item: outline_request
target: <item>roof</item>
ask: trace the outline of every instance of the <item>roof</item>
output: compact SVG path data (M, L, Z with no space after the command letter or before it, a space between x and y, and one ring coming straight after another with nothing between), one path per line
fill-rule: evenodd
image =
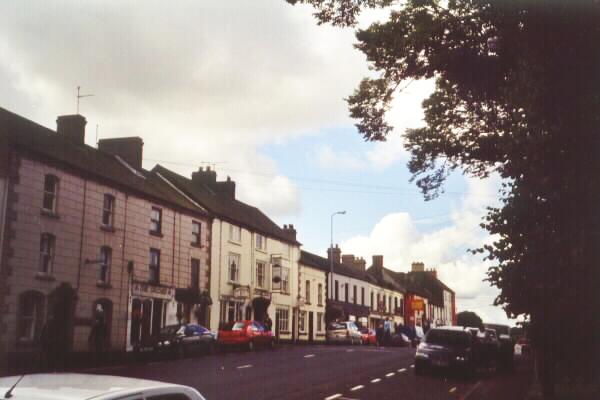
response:
M443 291L446 290L453 293L453 291L449 288L429 271L411 271L406 273L396 273L399 281L403 283L407 289L407 290L424 297L427 297L432 304L443 306L444 302Z
M155 174L145 170L139 170L141 176L137 175L113 155L84 144L79 145L67 140L52 130L0 107L0 136L8 139L9 143L39 156L52 160L60 164L91 175L98 179L110 182L155 200L165 202L188 211L204 215L208 214L181 195Z
M60 399L64 400L77 399L90 399L100 397L107 394L116 395L132 394L149 388L166 387L180 388L182 386L173 384L150 380L120 377L116 376L68 373L48 373L46 374L37 374L25 375L21 381L17 384L12 393L15 400L24 399L32 400L45 399ZM17 382L20 376L0 378L0 393L4 394L7 390Z
M330 263L329 259L303 250L302 249L299 263L302 264L319 269L326 272L330 272ZM356 268L339 263L334 263L333 265L334 269L334 273L337 274L369 282L366 273Z
M400 292L406 292L406 288L404 286L397 278L394 271L392 271L384 267L380 268L372 266L367 269L366 274L371 278L371 282L381 287L389 289Z
M245 227L249 229L291 244L300 245L296 240L292 239L274 222L257 208L246 204L221 192L211 189L210 185L203 183L195 182L168 169L160 165L156 165L152 171L164 177L185 194L217 216L228 221Z

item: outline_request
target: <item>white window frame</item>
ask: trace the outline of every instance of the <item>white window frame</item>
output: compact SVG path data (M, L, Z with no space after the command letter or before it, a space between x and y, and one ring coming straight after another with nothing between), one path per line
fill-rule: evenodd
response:
M307 314L306 311L299 311L298 316L298 320L299 332L303 332L303 333L307 331L306 328L306 318Z
M267 262L257 260L255 266L255 277L256 281L255 282L257 287L263 289L268 289L268 283ZM262 267L262 284L260 279L259 270L260 270L259 265L263 266Z
M279 324L278 328L280 332L289 332L289 309L287 308L282 308L278 307L277 309L276 307L276 315L278 314L279 315L278 320Z
M101 283L108 284L110 281L111 268L112 258L112 249L107 246L102 246L100 249L100 257L98 282ZM104 280L103 277L103 271L105 271L104 274Z
M192 221L192 236L193 240L192 240L191 244L197 246L201 246L201 241L202 225L200 222L196 221ZM196 228L197 226L197 230L196 232Z
M323 304L323 285L324 284L320 283L318 285L318 300L317 298L318 304L316 305L322 306Z
M229 240L236 243L241 243L241 227L238 226L233 224L229 224Z
M239 283L239 277L241 258L240 254L234 253L229 253L228 258L227 278L229 282ZM232 264L235 265L235 269L232 269ZM235 275L232 275L232 271L233 273Z
M162 232L162 209L158 207L152 206L151 211L150 219L151 221L150 232L156 234L161 234ZM155 218L155 213L157 213L158 218Z
M51 275L53 271L54 258L55 252L55 236L50 233L42 233L40 237L40 257L38 269L39 273L49 275Z
M281 292L284 293L289 294L290 292L290 268L288 267L282 266L281 269Z
M58 177L52 174L46 174L44 179L43 194L42 209L52 213L56 213L57 207L57 203L59 184L60 181ZM47 208L45 205L47 196L51 201L51 207ZM53 185L49 191L46 185L49 181L50 180Z
M262 251L266 251L267 246L266 245L267 239L265 236L258 233L255 233L255 248L258 250Z
M115 201L116 203L115 197L111 194L105 193L103 199L102 220L101 222L103 226L108 227L114 227L114 217ZM107 219L107 221L104 220Z
M149 282L158 284L160 281L160 258L161 254L160 249L152 248L149 251ZM156 273L156 279L152 279L153 275L153 270L156 270L155 275ZM156 255L156 263L154 263L153 255Z

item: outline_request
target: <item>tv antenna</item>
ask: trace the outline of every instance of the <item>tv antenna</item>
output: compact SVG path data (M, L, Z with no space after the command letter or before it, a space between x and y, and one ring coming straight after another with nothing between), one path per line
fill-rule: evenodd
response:
M79 114L79 110L80 100L82 98L94 96L94 94L89 94L81 95L80 92L80 86L77 86L77 114Z

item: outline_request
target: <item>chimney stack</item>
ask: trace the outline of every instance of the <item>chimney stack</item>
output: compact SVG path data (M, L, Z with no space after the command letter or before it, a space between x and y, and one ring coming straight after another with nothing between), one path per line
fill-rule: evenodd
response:
M413 262L411 266L411 272L424 272L425 270L424 263L422 262Z
M198 171L192 173L192 180L194 183L211 185L216 183L216 171L211 170L209 166L207 166L205 171L201 166Z
M221 193L233 199L235 199L235 189L236 185L234 181L233 182L229 176L227 176L227 180L225 181L220 182L216 182L216 190Z
M62 136L66 139L74 144L79 145L83 145L85 142L85 128L87 121L83 116L78 114L74 115L69 115L59 116L57 119L57 133Z
M437 279L437 272L435 268L430 269L426 270L428 272L435 278Z
M341 256L341 263L344 265L352 267L354 265L355 257L354 255L350 254L345 254Z
M284 234L291 240L296 241L296 237L297 233L295 229L293 224L288 224L290 225L284 225L283 228Z
M372 263L375 268L383 268L383 255L373 255L372 258Z
M341 249L339 248L337 244L336 244L334 248L329 248L328 251L328 260L334 259L333 260L333 262L339 264L340 264L341 253Z
M118 138L102 139L98 141L98 149L105 152L119 157L133 168L138 170L142 168L143 150L143 140L139 137L124 137L122 138Z
M356 258L353 263L355 268L356 268L359 270L364 272L366 269L366 261L364 258L360 257L358 258Z

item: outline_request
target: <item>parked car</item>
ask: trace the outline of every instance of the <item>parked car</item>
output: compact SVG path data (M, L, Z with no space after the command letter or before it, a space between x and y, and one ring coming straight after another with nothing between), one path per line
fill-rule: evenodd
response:
M514 353L515 344L514 340L510 337L510 328L508 325L494 324L487 324L483 324L486 329L493 329L497 335L499 344L498 357L498 363L502 368L510 370L514 367Z
M244 347L251 351L256 347L268 347L273 348L275 343L275 338L272 332L264 325L261 322L248 320L225 323L219 330L217 341L220 347L228 347L233 346Z
M473 337L468 331L461 327L436 327L429 330L424 339L417 348L414 365L416 374L422 374L431 369L436 368L448 368L461 371L467 374L471 374L474 370L475 366L472 352L473 342Z
M362 333L358 329L355 323L351 321L347 321L343 322L332 322L327 326L326 339L327 343L345 343L353 345L356 344L360 344L362 341Z
M149 380L105 375L101 375L66 373L53 373L49 374L32 374L21 376L13 376L0 378L0 393L4 394L3 398L10 398L14 400L57 400L64 399L75 400L82 399L107 400L153 398L183 398L191 400L201 400L205 399L199 392L191 387Z
M383 343L388 346L401 347L409 347L411 344L411 340L405 335L401 333L395 333L391 335L389 339L389 343Z
M361 332L361 343L364 345L375 345L376 343L376 335L375 330L365 327L363 327L358 330Z
M181 357L198 351L202 351L208 353L212 353L216 346L216 338L217 334L202 326L197 324L178 324L174 325L169 325L162 328L157 336L153 340L152 347L156 353L165 353Z

